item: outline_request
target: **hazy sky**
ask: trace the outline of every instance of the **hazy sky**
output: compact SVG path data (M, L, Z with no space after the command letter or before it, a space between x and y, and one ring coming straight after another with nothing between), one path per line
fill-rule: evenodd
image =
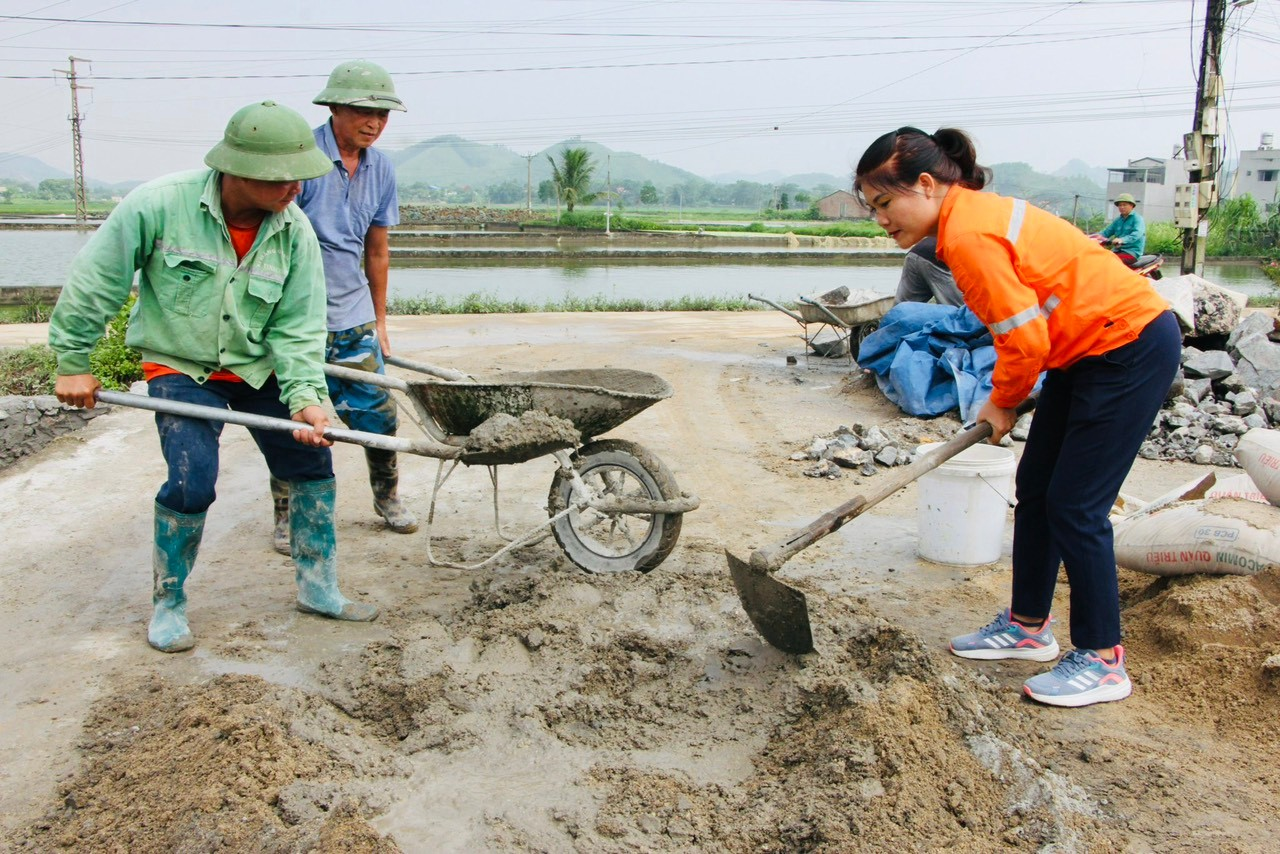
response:
M1191 125L1206 0L925 0L526 0L313 2L144 0L2 0L0 15L0 152L33 156L70 173L69 86L62 74L70 54L81 58L84 153L88 178L120 182L198 166L236 108L267 97L289 104L317 125L327 113L310 102L338 61L371 58L389 70L410 112L394 114L380 145L394 149L444 133L506 146L523 155L575 135L710 176L731 172L826 172L845 177L868 142L901 124L964 127L976 137L982 162L1023 161L1050 172L1075 157L1095 166L1117 166L1140 156L1168 157ZM1240 148L1257 148L1261 131L1280 131L1280 0L1260 0L1229 11L1224 56L1231 160Z

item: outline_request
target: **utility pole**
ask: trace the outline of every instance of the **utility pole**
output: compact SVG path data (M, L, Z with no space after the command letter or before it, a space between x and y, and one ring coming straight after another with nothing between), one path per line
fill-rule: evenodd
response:
M1073 204L1073 211L1071 220L1073 225L1076 225L1077 221L1078 205L1080 197L1079 194L1075 194Z
M1221 72L1221 53L1226 14L1227 0L1207 0L1193 131L1184 137L1184 149L1188 170L1188 183L1175 188L1175 224L1183 229L1182 274L1203 274L1205 247L1208 229L1207 212L1217 200L1216 176L1221 163L1219 147L1219 101L1223 91Z
M607 155L606 186L606 200L607 204L606 215L606 236L611 236L610 226L611 218L611 199L612 195L611 178L611 155Z
M77 61L86 62L90 60L69 56L69 69L53 69L57 73L65 74L70 84L72 107L72 112L69 118L72 126L73 150L74 191L77 227L87 226L87 201L85 187L83 161L81 127L82 116L78 107L78 89L92 88L77 83L75 64Z
M531 200L532 196L531 187L531 162L535 154L523 155L527 161L527 183L526 206L527 213L531 213Z

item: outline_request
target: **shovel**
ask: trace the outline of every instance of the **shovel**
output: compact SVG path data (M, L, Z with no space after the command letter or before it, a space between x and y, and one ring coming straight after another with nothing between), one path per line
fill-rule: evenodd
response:
M990 437L993 431L990 424L982 422L957 434L944 444L919 457L915 462L893 473L870 494L857 496L825 514L779 543L753 551L745 561L726 549L725 553L733 580L743 607L755 628L768 643L784 652L802 654L813 651L813 641L805 593L775 579L774 573L791 557L840 528L846 523L968 448ZM1021 416L1035 407L1035 396L1023 401L1015 410Z

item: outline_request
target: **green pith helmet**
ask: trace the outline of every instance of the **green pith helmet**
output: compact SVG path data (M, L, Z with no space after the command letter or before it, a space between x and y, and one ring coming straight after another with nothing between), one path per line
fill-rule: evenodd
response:
M342 105L367 108L406 111L402 101L396 94L391 78L387 71L377 64L364 60L356 60L343 63L335 68L329 76L326 88L313 99L313 103L323 105Z
M1121 203L1128 203L1135 206L1137 205L1137 201L1135 200L1134 196L1128 193L1122 193L1117 196L1113 203L1118 206Z
M206 165L222 173L238 177L266 181L298 181L319 177L334 169L330 158L317 148L313 132L304 118L296 112L273 101L262 101L245 107L236 112L227 124L223 140L207 153L204 160Z

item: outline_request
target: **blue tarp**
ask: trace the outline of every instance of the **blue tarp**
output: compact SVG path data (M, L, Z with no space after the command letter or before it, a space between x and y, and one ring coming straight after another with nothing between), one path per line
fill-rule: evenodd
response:
M939 415L959 408L962 421L971 422L992 391L991 382L996 356L991 333L967 307L905 302L893 307L882 319L879 328L864 340L859 348L858 365L874 373L879 387L888 398L910 415L927 417Z

